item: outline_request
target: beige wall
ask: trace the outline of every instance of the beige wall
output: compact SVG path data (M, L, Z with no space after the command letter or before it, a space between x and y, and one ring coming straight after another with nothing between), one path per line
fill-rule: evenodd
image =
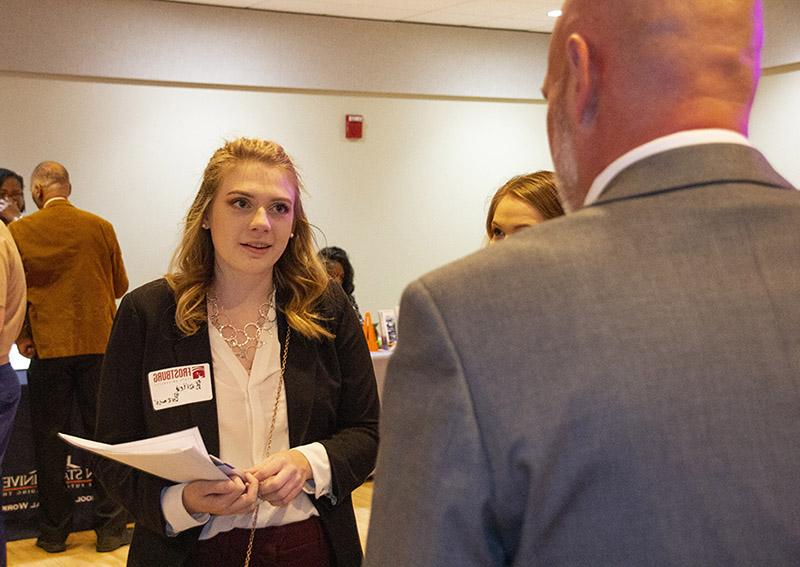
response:
M111 220L116 227L133 286L160 276L165 270L179 231L179 224L194 195L208 157L225 138L247 135L276 139L294 156L306 180L308 216L321 230L320 244L342 245L352 256L356 271L356 297L365 309L394 308L405 284L426 271L478 248L482 242L484 216L488 197L510 175L551 166L544 130L545 108L543 104L281 93L84 81L0 74L0 87L5 103L0 108L2 166L18 170L26 179L38 160L51 159L63 162L71 172L75 203ZM365 116L365 136L360 142L344 140L344 114L357 112Z
M800 65L795 65L763 76L757 93L751 118L750 137L752 142L761 149L776 169L794 185L800 188L800 105Z
M0 7L3 32L0 36L0 70L169 82L357 92L526 99L539 98L549 35L544 34L332 18L147 0L3 0Z
M796 0L763 0L765 37L762 55L762 62L764 67L775 67L800 62L800 39L797 34L800 29L800 2Z
M371 310L396 306L402 289L412 278L481 247L487 199L511 175L551 166L545 134L545 106L537 99L546 59L546 35L296 16L138 0L3 0L0 12L6 25L0 37L0 124L0 164L28 176L35 164L44 159L61 160L71 170L76 204L110 219L117 228L133 286L162 275L179 234L180 222L195 192L207 158L224 139L246 134L279 140L296 159L306 179L308 215L321 230L320 245L335 244L349 250L356 268L356 295L363 308ZM796 110L800 71L790 69L765 77L754 108L751 138L792 182L800 184L797 154L800 113ZM362 113L367 121L363 141L344 140L344 114ZM772 45L789 46L767 54L770 63L794 57L788 35L774 32ZM792 22L791 3L778 21Z

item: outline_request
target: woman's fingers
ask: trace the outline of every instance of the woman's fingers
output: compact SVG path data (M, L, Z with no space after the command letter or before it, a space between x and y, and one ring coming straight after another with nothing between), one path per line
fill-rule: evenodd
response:
M261 482L259 486L259 496L265 500L276 506L285 506L301 492L305 480L303 476L299 471L291 469L285 469L266 480Z
M189 513L207 513L217 515L224 515L226 510L240 498L246 491L245 483L239 477L223 481L194 481L187 484L183 491L183 505Z

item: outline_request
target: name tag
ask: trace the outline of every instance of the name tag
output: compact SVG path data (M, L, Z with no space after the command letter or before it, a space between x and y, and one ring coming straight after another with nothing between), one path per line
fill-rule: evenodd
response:
M153 407L156 411L188 404L211 400L213 396L211 387L210 364L200 364L161 369L148 373L148 378Z

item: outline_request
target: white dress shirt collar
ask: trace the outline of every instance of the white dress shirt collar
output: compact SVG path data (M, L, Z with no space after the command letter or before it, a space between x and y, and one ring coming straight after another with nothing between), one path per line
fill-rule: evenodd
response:
M57 196L58 197L53 197L49 198L43 205L42 208L46 207L51 203L58 200L68 201L69 200L65 197Z
M583 206L588 206L595 202L600 195L616 175L629 166L641 160L656 154L681 147L694 145L724 143L752 146L747 138L735 131L723 129L697 129L677 132L672 134L654 139L627 152L608 165L594 180L585 198Z

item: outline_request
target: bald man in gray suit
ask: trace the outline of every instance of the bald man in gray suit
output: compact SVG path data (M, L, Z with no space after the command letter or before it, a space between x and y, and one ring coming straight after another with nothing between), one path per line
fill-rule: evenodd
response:
M368 567L538 565L787 565L800 563L800 196L746 140L749 114L760 71L761 0L568 0L552 37L544 93L548 101L548 131L562 199L570 214L525 230L505 241L412 282L402 299L399 345L388 370L375 492L365 563Z

